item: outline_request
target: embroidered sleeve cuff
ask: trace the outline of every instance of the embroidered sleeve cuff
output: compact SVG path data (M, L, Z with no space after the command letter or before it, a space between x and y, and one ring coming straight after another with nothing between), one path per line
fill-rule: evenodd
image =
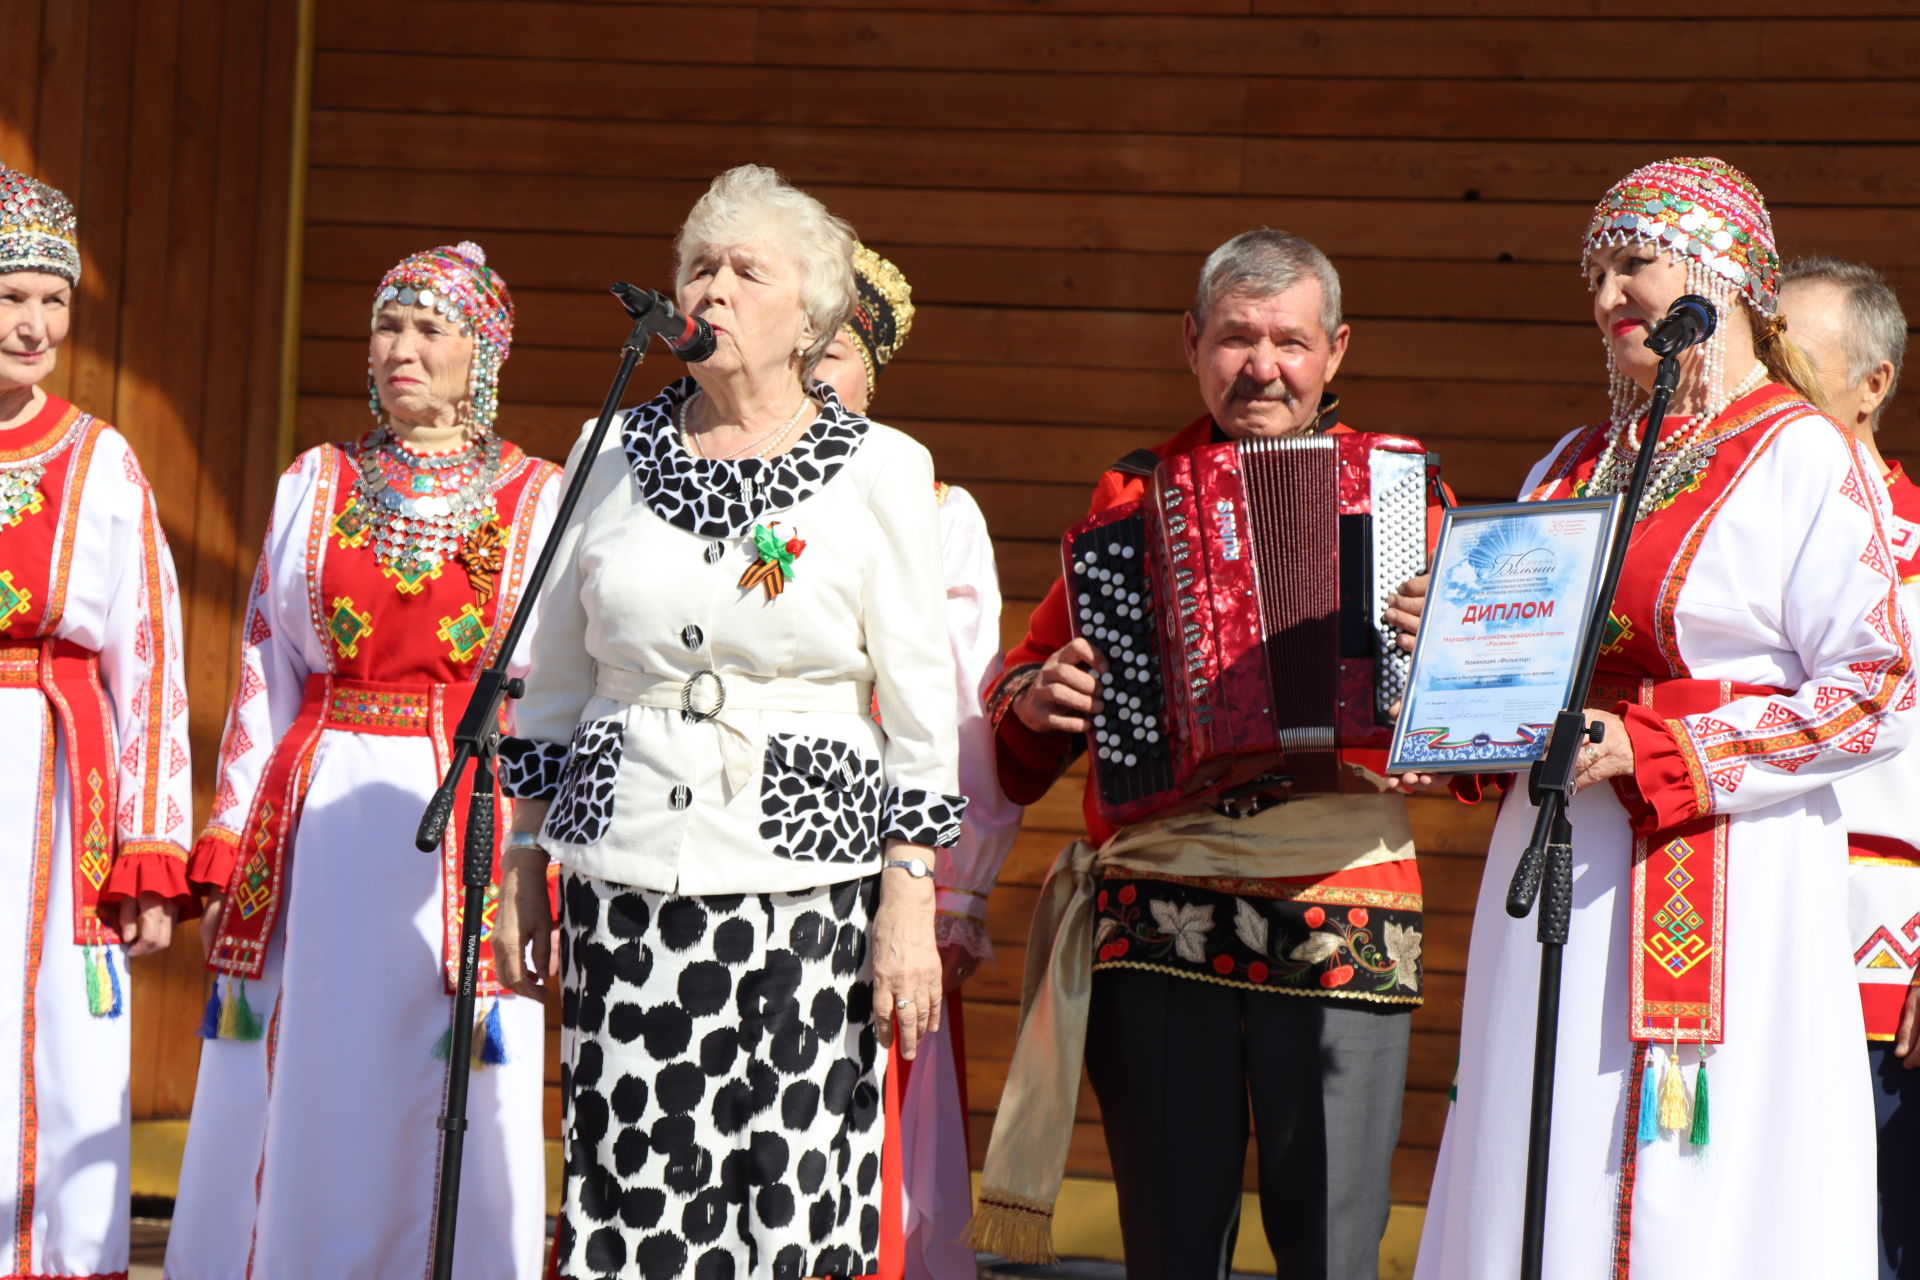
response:
M240 844L238 836L221 828L209 827L197 841L185 868L186 878L196 893L203 896L211 892L224 892L231 881L238 859Z
M984 963L992 958L993 949L984 924L980 921L969 917L957 916L941 910L935 916L937 946L957 946Z
M982 922L986 919L987 897L985 893L942 886L937 889L936 900L936 909L941 915Z
M177 845L160 841L127 842L122 846L100 894L100 904L105 907L127 898L137 899L142 893L152 893L162 898L180 902L184 913L197 914L197 902L188 883L186 852Z
M503 793L514 799L551 800L557 795L560 776L568 754L568 744L541 740L504 737L499 748L499 776Z
M1509 778L1505 775L1494 775L1470 773L1455 774L1447 780L1448 790L1461 802L1467 804L1477 804L1488 797L1500 794L1508 786Z
M1618 796L1629 812L1635 830L1642 834L1665 829L1712 813L1712 799L1708 780L1679 721L1665 721L1646 707L1622 704L1619 711L1626 724L1634 756L1633 772L1610 780Z
M918 845L937 848L951 847L960 837L967 798L922 790L893 787L888 789L881 835L883 839L895 839Z

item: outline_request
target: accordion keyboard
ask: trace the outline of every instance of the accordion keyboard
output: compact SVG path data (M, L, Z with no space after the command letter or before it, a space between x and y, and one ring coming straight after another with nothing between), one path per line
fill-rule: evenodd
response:
M1137 513L1088 530L1071 543L1066 567L1067 591L1076 631L1105 655L1109 669L1100 675L1101 708L1092 718L1091 746L1099 761L1095 773L1103 802L1117 806L1169 790L1173 784L1173 759L1169 733L1161 721L1165 701L1162 689L1159 626L1152 604L1152 588L1147 564L1145 522Z

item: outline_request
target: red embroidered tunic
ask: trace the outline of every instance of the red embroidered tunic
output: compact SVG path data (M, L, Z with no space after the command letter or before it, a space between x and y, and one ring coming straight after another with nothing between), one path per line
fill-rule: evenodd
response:
M150 488L128 444L114 429L59 398L50 397L34 419L0 435L0 688L35 691L39 715L8 714L12 766L37 778L38 803L5 815L20 844L38 849L43 869L55 854L55 805L67 807L69 846L56 854L74 878L73 942L118 941L116 902L144 891L187 901L185 858L191 797L177 580Z

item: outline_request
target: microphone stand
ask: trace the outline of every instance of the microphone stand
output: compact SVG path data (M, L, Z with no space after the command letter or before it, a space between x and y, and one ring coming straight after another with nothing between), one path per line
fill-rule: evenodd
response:
M1537 809L1533 833L1512 878L1505 908L1513 918L1525 918L1545 888L1538 926L1541 954L1520 1277L1524 1280L1542 1279L1548 1173L1564 946L1568 940L1572 897L1572 829L1567 814L1580 749L1588 742L1602 741L1603 725L1586 726L1585 705L1661 428L1679 378L1678 351L1661 355L1650 402L1646 431L1612 536L1596 605L1587 621L1566 705L1557 715L1545 756L1533 764L1528 781L1530 799Z
M457 981L453 1008L444 1113L437 1123L443 1134L431 1272L432 1280L451 1280L469 1090L470 1060L485 895L492 881L496 821L494 788L500 712L506 699L523 695L522 680L508 677L507 668L556 556L560 531L566 527L580 499L593 459L597 457L632 373L644 359L648 337L660 331L661 313L644 311L634 316L634 325L623 346L621 362L580 461L559 503L551 533L534 565L493 662L477 676L471 698L453 736L454 751L444 778L432 797L417 829L415 845L425 853L439 849L452 811L460 778L469 762L474 764L463 845L462 882L464 892Z

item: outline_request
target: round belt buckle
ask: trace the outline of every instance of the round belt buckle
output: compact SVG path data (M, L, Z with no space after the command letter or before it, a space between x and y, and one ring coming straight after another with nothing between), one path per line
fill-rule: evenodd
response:
M703 669L687 679L681 689L681 699L683 719L690 723L704 722L718 715L724 708L726 701L726 687L721 677L713 669ZM695 710L693 703L694 689L703 678L712 680L715 690L715 701L709 709Z

